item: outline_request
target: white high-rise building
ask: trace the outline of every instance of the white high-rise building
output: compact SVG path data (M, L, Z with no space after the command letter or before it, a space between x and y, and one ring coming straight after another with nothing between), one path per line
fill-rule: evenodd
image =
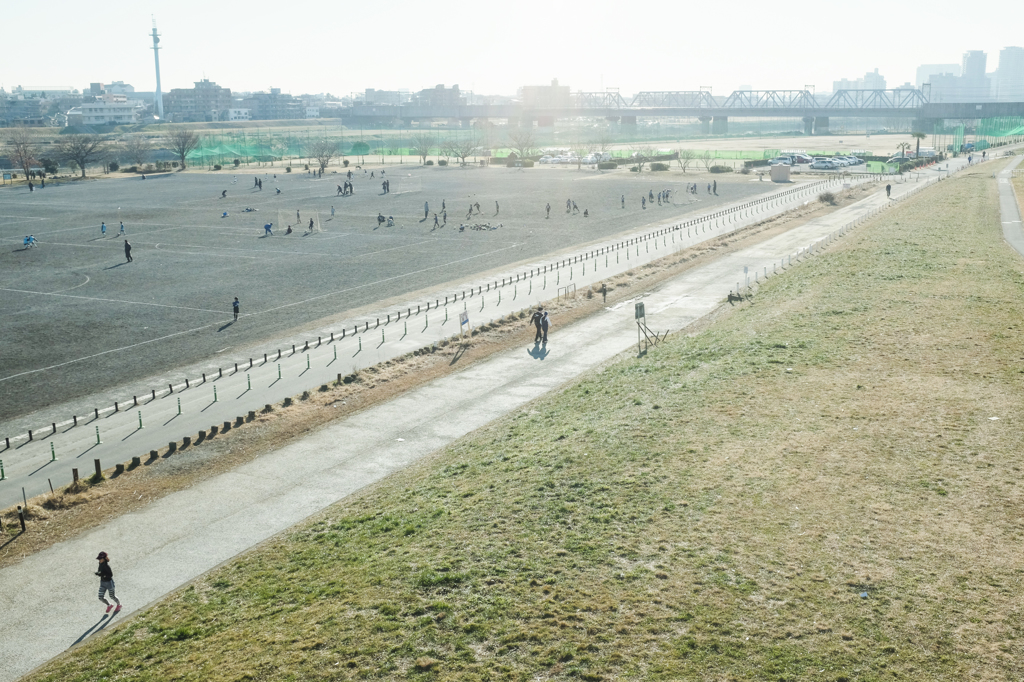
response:
M1005 47L1000 52L998 68L995 74L993 95L998 101L1013 102L1024 102L1024 47Z

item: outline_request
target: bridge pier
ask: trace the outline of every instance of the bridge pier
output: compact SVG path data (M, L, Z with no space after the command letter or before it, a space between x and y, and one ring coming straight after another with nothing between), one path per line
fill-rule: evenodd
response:
M698 117L701 124L701 135L709 135L711 131L711 117L702 117Z
M470 129L472 126L472 118L459 118L460 124L461 129Z
M620 120L620 124L623 125L636 126L637 122L637 118L634 114L633 116L622 116Z
M712 119L712 134L719 134L723 135L728 133L728 116L714 116Z
M814 117L808 116L802 119L804 126L804 134L808 136L813 135L813 131Z
M830 134L829 127L829 118L827 117L817 116L814 121L814 135L826 135Z
M555 124L555 117L551 116L538 116L537 123L538 127L543 128L553 128Z

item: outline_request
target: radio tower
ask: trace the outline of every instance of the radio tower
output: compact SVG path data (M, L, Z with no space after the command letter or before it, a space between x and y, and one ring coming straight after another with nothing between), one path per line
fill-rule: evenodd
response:
M160 39L156 27L155 18L153 18L153 24L152 35L156 75L156 88L154 96L155 101L154 103L158 118L162 120L164 116L161 87L159 57L159 45Z

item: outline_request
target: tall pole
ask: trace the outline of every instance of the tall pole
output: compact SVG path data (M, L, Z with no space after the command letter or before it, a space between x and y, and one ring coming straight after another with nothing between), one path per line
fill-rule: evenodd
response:
M156 89L154 95L154 102L157 115L161 121L164 117L162 98L160 75L159 54L159 45L160 39L157 30L154 17L153 21L152 36L155 62L156 82Z

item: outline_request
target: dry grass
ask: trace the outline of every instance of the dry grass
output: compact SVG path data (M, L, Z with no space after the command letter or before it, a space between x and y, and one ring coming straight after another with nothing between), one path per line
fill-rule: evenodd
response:
M1024 506L1019 481L1024 449L1017 413L1024 397L1020 342L1024 265L1001 241L994 182L982 170L941 183L858 230L828 253L766 283L755 298L694 337L676 337L641 359L624 359L516 412L179 591L169 599L31 676L31 680L231 680L332 679L509 680L581 679L710 680L1000 680L1024 678L1020 545L1024 537Z
M524 313L517 313L483 326L467 342L441 342L438 351L414 353L360 372L351 383L312 388L308 398L287 398L280 409L258 415L256 421L170 454L163 449L161 458L114 477L112 467L105 472L106 478L93 487L83 481L78 487L57 489L55 496L43 495L29 500L30 532L0 543L0 568L100 525L121 514L134 511L170 493L189 487L199 481L227 471L338 419L394 397L406 391L520 344L525 336L533 337ZM730 237L687 250L607 281L609 305L629 297L635 285L651 286L726 253L742 248L814 219L830 209L811 204L754 225ZM600 309L605 303L588 289L579 291L575 299L545 302L545 307L557 315L561 325L569 324ZM837 207L858 201L876 188L868 184L841 195ZM17 514L14 506L0 511L0 518L9 534L17 533Z

